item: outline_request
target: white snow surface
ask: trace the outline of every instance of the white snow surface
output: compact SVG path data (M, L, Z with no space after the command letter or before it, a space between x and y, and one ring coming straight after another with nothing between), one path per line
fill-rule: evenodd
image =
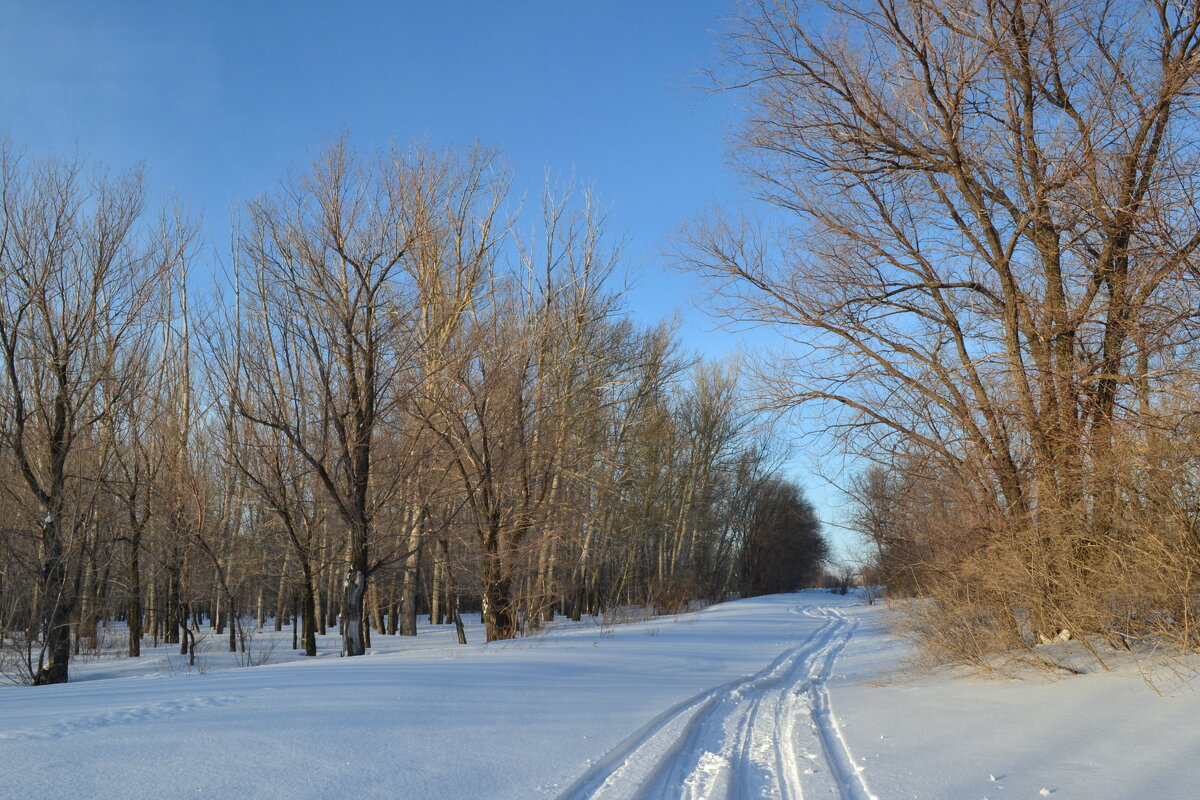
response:
M819 590L726 603L693 613L614 626L561 625L533 639L458 646L451 627L422 627L416 639L376 635L369 655L353 658L293 656L285 633L265 666L233 669L229 655L201 654L204 673L188 672L167 645L137 659L106 658L72 663L73 682L61 687L0 687L0 798L345 798L617 800L627 798L840 798L844 800L1023 798L1199 798L1200 695L1185 686L1172 695L1156 695L1132 668L1054 681L1032 673L1023 680L985 680L944 673L888 681L908 647L886 631L881 608ZM467 632L475 643L483 638L477 624ZM258 648L279 633L258 633Z

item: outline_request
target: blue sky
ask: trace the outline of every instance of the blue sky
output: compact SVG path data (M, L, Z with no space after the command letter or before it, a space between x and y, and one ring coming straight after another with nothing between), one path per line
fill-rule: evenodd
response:
M125 0L51 2L0 0L0 133L35 153L78 154L118 170L144 162L150 187L159 192L175 192L202 216L215 253L224 250L231 210L269 187L289 168L300 167L325 139L345 131L360 149L419 140L438 147L479 141L504 152L516 170L517 188L535 198L547 171L591 185L611 210L611 231L627 241L625 252L638 282L628 297L632 313L649 322L679 311L686 345L713 356L736 350L740 338L721 330L692 304L703 296L696 279L665 268L661 255L675 229L698 211L737 196L738 180L726 163L724 132L739 122L735 98L703 92L700 71L719 65L719 32L734 0L592 0L407 0L395 2L156 2ZM834 496L796 468L826 516Z
M688 0L684 2L203 2L4 2L0 40L1 131L36 152L78 153L117 169L144 162L153 189L176 192L204 215L207 231L219 242L232 207L268 188L289 167L301 165L329 137L345 130L362 149L422 139L437 147L479 141L503 151L518 171L517 186L535 197L548 169L592 186L610 207L613 232L628 239L628 253L641 278L630 304L638 315L657 319L677 307L686 312L689 342L704 351L725 352L732 341L688 309L693 280L662 269L659 256L671 231L690 215L732 193L737 181L725 167L723 127L735 122L732 100L698 90L699 71L718 62L717 31L730 0Z

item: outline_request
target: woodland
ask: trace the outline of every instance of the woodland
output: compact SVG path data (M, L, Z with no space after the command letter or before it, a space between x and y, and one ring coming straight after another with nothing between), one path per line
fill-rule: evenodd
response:
M539 203L515 204L503 157L485 148L395 147L363 152L341 137L237 212L227 252L215 260L197 223L176 207L152 207L142 175L27 154L10 143L0 153L0 615L5 674L32 683L66 682L70 657L94 644L98 625L125 623L130 657L147 637L188 647L200 625L214 627L236 649L244 627L299 619L301 649L315 654L315 634L336 627L346 656L364 654L373 636L415 635L417 614L452 625L464 610L480 611L489 641L519 636L552 619L632 605L675 611L695 602L791 590L819 581L828 553L814 507L781 468L790 437L852 466L838 478L853 503L848 521L867 545L857 579L897 599L898 623L935 659L993 667L1001 655L1072 671L1040 646L1073 640L1102 665L1115 651L1195 651L1200 571L1199 135L1200 9L1195 3L1028 0L759 0L739 6L709 88L736 96L745 111L729 150L751 196L687 222L674 243L673 265L706 278L709 311L728 325L760 327L787 343L755 358L713 363L689 355L670 324L636 325L621 306L622 257L589 195L550 184ZM212 291L197 292L199 274L215 275Z
M727 43L731 71L719 86L748 95L752 111L735 147L739 162L757 189L757 214L715 213L693 225L682 257L713 280L724 312L745 322L771 325L796 346L760 369L766 404L798 411L820 430L830 451L857 456L861 468L842 482L855 501L852 521L868 540L867 582L922 601L899 605L901 625L936 659L994 668L1008 656L1072 672L1039 646L1074 640L1102 665L1117 650L1185 654L1200 644L1196 620L1200 548L1200 353L1196 352L1200 281L1200 129L1197 125L1200 9L1194 2L824 1L811 6L792 2L754 2Z
M28 156L10 144L0 152L0 514L0 622L5 676L35 685L67 681L71 656L97 648L99 628L124 623L129 657L138 657L143 641L176 643L194 657L197 632L226 636L230 651L246 647L247 629L299 620L298 648L316 656L318 634L337 629L346 656L364 654L373 635L415 636L417 613L463 632L460 611L482 612L488 641L521 636L560 613L575 619L625 605L673 611L697 600L797 589L818 577L827 549L811 504L780 472L780 449L741 394L736 363L705 363L685 353L669 323L640 328L623 314L616 272L621 265L588 198L547 191L525 237L502 158L480 147L440 152L417 146L360 154L343 138L330 143L309 166L244 207L216 295L197 299L200 229L176 208L150 208L141 174L110 175L91 164Z

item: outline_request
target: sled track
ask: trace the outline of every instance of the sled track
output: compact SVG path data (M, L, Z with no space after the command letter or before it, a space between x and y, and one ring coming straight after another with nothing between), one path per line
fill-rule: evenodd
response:
M801 800L832 797L844 800L876 800L848 748L831 705L826 685L838 656L859 624L834 607L791 608L792 613L824 621L805 642L785 652L761 671L749 677L723 684L693 697L662 713L594 765L559 798L565 800L747 800L762 798Z

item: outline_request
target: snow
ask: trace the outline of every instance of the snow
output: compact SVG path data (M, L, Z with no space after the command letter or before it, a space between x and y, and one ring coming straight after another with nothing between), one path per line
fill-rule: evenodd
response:
M372 651L364 657L303 659L290 651L290 633L259 632L254 642L262 655L279 636L267 665L243 669L211 639L198 674L166 646L137 659L106 658L73 664L73 683L61 687L0 687L0 797L158 798L163 797L517 799L726 798L1061 798L1190 797L1200 729L1200 697L1188 690L1160 697L1131 669L1054 681L1039 675L999 682L939 672L899 681L893 674L908 647L887 633L880 607L820 591L732 602L692 613L615 626L563 625L535 638L503 643L456 645L452 627L422 627L417 638L375 636ZM477 624L467 629L473 643L483 639Z
M888 637L880 615L866 615L859 635L839 661L840 679L831 687L838 714L856 754L864 759L864 771L883 798L1007 798L1049 796L1055 798L1197 798L1195 757L1200 747L1200 696L1187 684L1160 682L1158 688L1172 690L1161 695L1147 684L1134 664L1080 676L1055 677L1033 672L1018 680L988 680L943 672L879 684L871 681L892 671L904 647Z

